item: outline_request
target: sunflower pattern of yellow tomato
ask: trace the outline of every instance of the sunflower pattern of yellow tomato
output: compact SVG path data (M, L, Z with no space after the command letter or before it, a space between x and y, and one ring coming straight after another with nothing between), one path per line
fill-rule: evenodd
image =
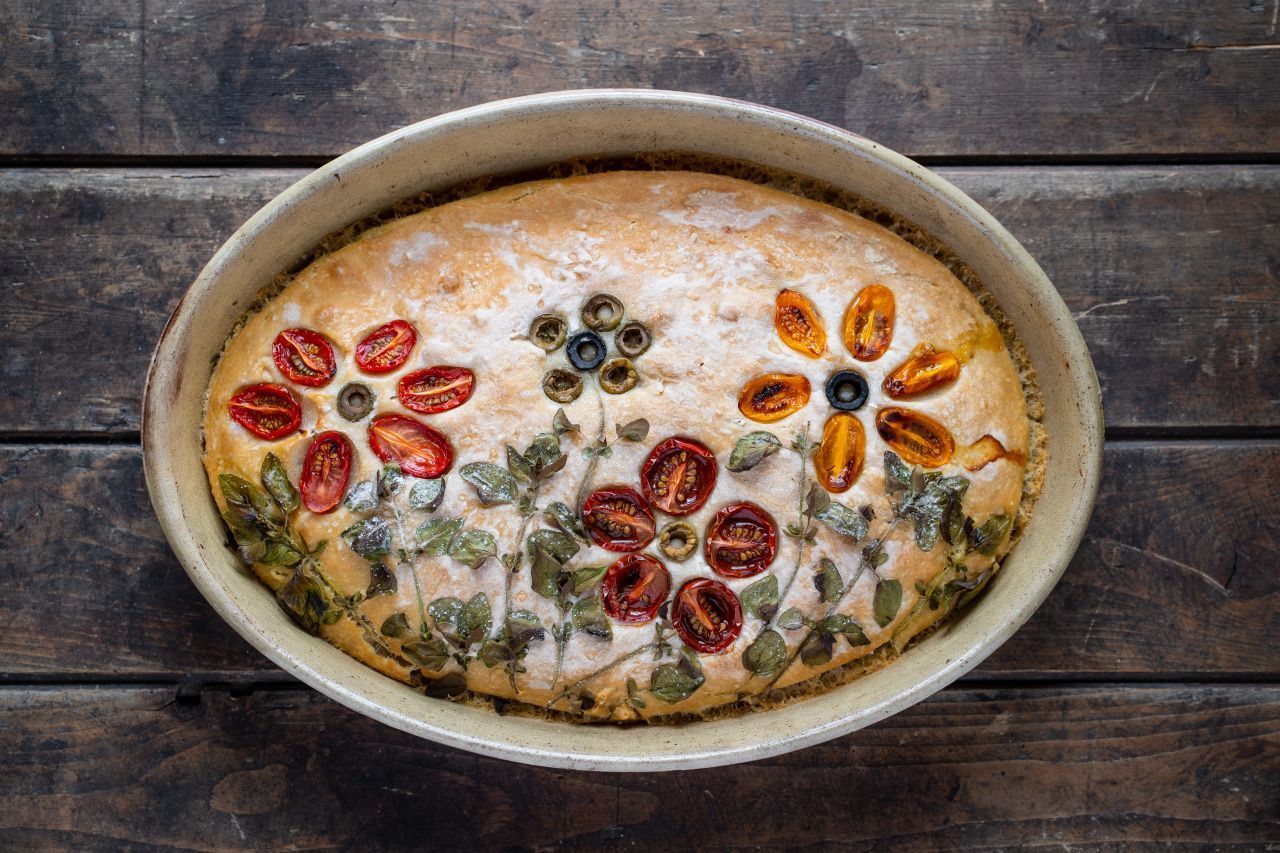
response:
M826 421L814 460L815 475L825 489L837 494L851 489L861 473L865 459L866 437L861 421L851 413L866 402L870 392L863 377L856 370L840 370L827 383L825 392L835 412ZM942 423L910 408L891 404L878 410L873 423L880 438L906 462L936 469L950 462L956 451L954 439ZM893 341L896 307L893 291L883 284L869 284L854 295L842 319L839 336L848 352L857 362L873 362L889 354ZM909 400L954 382L959 376L962 361L956 354L922 342L885 376L880 389L891 401ZM774 423L802 410L812 396L808 379L800 374L770 372L747 380L738 397L739 410L749 419L762 423ZM775 299L774 327L781 341L791 350L813 360L824 355L828 345L827 333L815 306L802 292L784 288Z

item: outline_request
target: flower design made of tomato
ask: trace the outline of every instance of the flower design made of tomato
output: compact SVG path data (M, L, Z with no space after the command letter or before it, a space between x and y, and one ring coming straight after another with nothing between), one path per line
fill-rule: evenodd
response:
M853 412L866 404L872 391L860 370L843 364L831 373L823 389L833 412L823 426L822 437L814 462L816 477L825 489L836 494L851 489L865 466L866 428ZM895 405L881 408L874 417L875 430L882 440L906 462L936 468L948 464L956 454L970 471L969 462L999 458L991 453L964 453L968 448L958 448L945 425L907 406ZM840 322L840 337L849 356L857 362L868 363L892 356L897 306L892 290L883 284L869 284L854 296ZM880 389L892 402L908 401L950 386L959 376L964 357L921 342L884 377ZM810 398L810 382L803 374L773 372L750 378L743 386L738 399L739 410L748 418L763 424L782 420L805 408ZM775 299L774 325L779 338L787 347L809 360L822 359L832 352L822 318L813 303L801 292L785 288Z

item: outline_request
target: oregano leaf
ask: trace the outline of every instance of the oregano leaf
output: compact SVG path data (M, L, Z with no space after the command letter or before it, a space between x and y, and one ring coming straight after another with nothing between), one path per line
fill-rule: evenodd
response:
M891 494L898 491L902 491L910 488L912 476L911 470L898 455L890 451L886 451L884 458L884 467L886 491Z
M892 622L900 610L902 598L902 589L899 581L892 579L881 579L877 584L873 599L873 608L877 624L882 628L886 626Z
M830 558L824 558L819 562L819 567L814 577L814 584L820 596L821 601L829 604L837 602L843 590L843 581L835 564Z
M512 474L496 465L486 462L473 462L462 466L459 470L459 475L473 486L482 503L487 506L514 503L518 484Z
M743 589L739 597L742 608L751 616L767 621L771 619L776 612L779 601L779 587L777 577L771 574L759 580L752 583Z
M443 556L449 553L452 543L463 526L463 520L459 518L438 518L426 521L417 527L414 534L422 553L435 556Z
M644 418L638 418L623 425L614 425L619 439L634 442L639 442L644 441L648 434L650 427L649 421Z
M560 436L568 432L580 432L580 426L570 421L563 408L558 408L553 416L552 425L552 430L555 435Z
M432 619L439 624L454 626L465 604L458 598L454 597L447 597L433 600L427 608Z
M539 529L530 534L526 540L527 552L531 559L538 548L545 551L562 565L568 562L580 549L579 543L572 537L560 531L547 529Z
M805 619L802 613L798 608L792 607L783 612L779 618L777 623L780 628L787 630L795 630L805 625Z
M344 500L344 507L353 512L364 512L374 509L377 505L378 501L374 482L365 480L355 484L348 492Z
M587 535L584 527L578 515L562 502L551 502L544 511L544 518L549 522L564 532L573 536L583 541L587 541Z
M814 513L814 518L822 522L835 531L856 541L860 540L867 534L868 524L861 514L850 509L841 503L832 500L824 507Z
M380 559L370 563L370 582L365 593L367 598L385 594L394 594L397 590L398 586L396 574Z
M767 431L753 431L739 439L731 453L726 467L730 471L738 473L750 470L781 449L782 445L779 439L773 434Z
M379 516L375 516L358 522L344 530L341 535L353 552L366 559L371 560L390 554L392 542L392 531L387 519Z
M581 595L599 583L608 570L607 565L581 567L573 572L573 586L572 590L574 595Z
M493 534L482 530L467 530L458 535L450 544L447 552L450 557L473 569L477 568L490 558L497 556L497 543Z
M594 595L577 602L572 608L570 618L574 628L598 639L607 640L612 640L612 630L610 621L604 611L600 598Z
M563 565L543 548L534 546L530 559L530 573L531 587L536 594L548 599L555 599L560 587L559 578Z
M651 676L650 693L668 704L674 704L688 698L705 682L700 665L685 650L677 663L666 664L656 667Z
M428 513L433 512L441 506L445 495L446 478L442 476L437 478L425 479L419 479L412 486L409 493L409 505L411 509Z
M785 663L787 655L786 645L781 635L772 630L766 630L744 651L742 659L744 667L755 676L770 676L780 672Z
M405 478L398 463L390 461L378 472L376 487L377 495L380 500L388 498L397 494L402 486Z
M384 620L380 628L380 632L387 637L396 638L401 637L410 631L410 627L406 616L403 612L398 612Z
M264 487L287 514L299 508L300 498L298 491L291 482L283 465L275 453L268 453L264 456L261 467L260 478Z
M521 483L528 483L532 480L534 472L532 463L510 445L506 445L505 449L506 455L506 463L508 471L515 480Z
M462 608L455 623L458 634L468 643L474 643L489 633L492 627L492 614L487 596L483 593L477 593Z
M428 640L418 640L404 643L401 648L401 653L412 662L424 669L432 671L440 671L446 667L450 659L448 649L443 640L436 638Z
M824 665L830 662L834 646L834 637L825 631L813 630L802 643L799 652L801 661L807 666L814 667Z

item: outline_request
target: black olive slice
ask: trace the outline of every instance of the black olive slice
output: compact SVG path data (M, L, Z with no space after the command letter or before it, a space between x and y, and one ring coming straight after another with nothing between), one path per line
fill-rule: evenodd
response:
M601 366L598 377L601 388L609 394L622 394L632 389L638 383L638 374L630 360L626 358L613 358Z
M583 388L582 377L576 372L560 368L555 368L545 373L542 385L545 395L554 401L562 403L568 403L574 401L581 395Z
M531 341L540 348L548 352L552 352L559 348L566 340L568 324L565 318L559 315L547 313L538 316L531 322L529 334Z
M588 328L597 331L610 331L618 327L621 322L624 311L622 303L615 297L606 293L600 293L592 296L584 303L581 314L582 321Z
M857 410L865 404L869 395L869 389L865 379L859 372L848 370L835 373L825 383L825 394L832 407L841 411L850 411Z
M603 362L607 354L607 348L603 339L593 331L584 331L576 334L569 340L567 351L568 358L574 367L580 370L593 370Z
M620 328L615 337L615 344L618 350L626 357L633 358L643 354L649 347L651 343L651 337L648 329L643 323L636 321L631 321Z
M358 421L370 414L374 407L376 396L369 386L360 382L352 382L345 385L339 392L337 398L337 408L340 415L345 419L352 422Z
M682 521L676 521L668 524L660 531L658 538L658 548L667 557L676 561L682 561L686 559L696 551L699 543L697 534L692 525Z

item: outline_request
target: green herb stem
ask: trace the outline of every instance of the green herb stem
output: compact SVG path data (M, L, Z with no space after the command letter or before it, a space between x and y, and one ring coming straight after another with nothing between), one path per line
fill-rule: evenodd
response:
M559 681L563 671L563 664L567 648L571 626L568 616L571 608L567 600L561 599L557 601L560 623L557 627L556 633L556 663L551 685L553 689Z
M530 512L524 516L516 536L516 546L513 553L516 559L522 559L524 544L527 532L532 519L538 514L537 500L541 486L541 482L531 485L526 493L530 499ZM512 592L513 578L519 570L519 564L513 569L509 568L500 560L505 572L504 591L504 605L503 618L499 624L495 626L492 636L495 640L505 628L508 618L512 611Z
M413 664L393 650L380 638L379 633L370 621L351 600L350 596L345 595L329 577L315 558L307 557L310 567L314 571L316 576L329 590L334 600L346 615L354 621L361 630L365 639L381 656L386 657L407 668L413 668Z
M808 462L807 451L798 454L800 458L800 467L798 477L798 511L800 536L796 537L797 545L797 556L791 573L780 594L776 611L762 629L761 634L773 627L779 614L784 610L784 605L803 564L806 547L811 529L811 519L805 511L805 496L810 482L806 474ZM806 425L803 435L805 448L808 448L808 425Z
M842 588L838 596L827 608L822 618L824 619L834 614L848 593L853 590L865 571L870 570L875 577L880 577L874 566L867 559L862 558L859 563L859 567L853 578ZM761 689L760 693L764 693L771 689L791 667L808 641L814 633L814 629L810 628L776 675ZM894 518L878 538L885 540L897 525L899 518Z
M599 424L596 444L590 457L576 493L575 504L573 508L575 513L580 513L596 470L601 452L609 446L605 437L607 420L603 397L597 389L595 395L599 410Z
M627 661L659 647L660 643L656 640L650 642L622 655L567 687L546 703L545 707L551 709L556 703L585 686L597 678L616 668Z

